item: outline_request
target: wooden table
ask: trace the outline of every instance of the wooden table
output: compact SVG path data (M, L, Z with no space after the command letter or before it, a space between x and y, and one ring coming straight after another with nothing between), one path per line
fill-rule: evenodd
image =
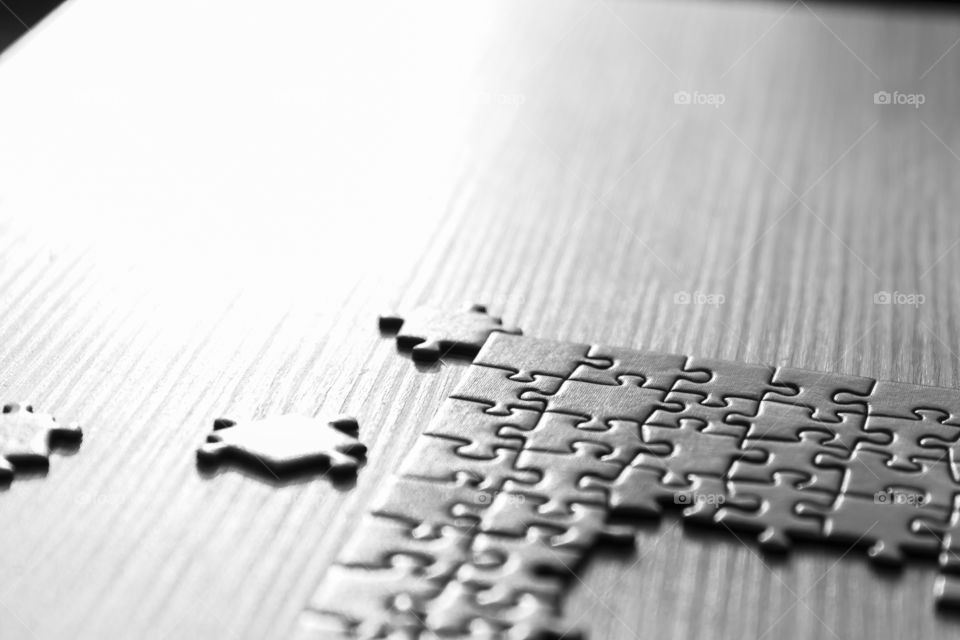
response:
M26 399L86 428L79 453L55 458L47 477L17 480L0 498L0 635L4 638L272 638L285 636L373 494L464 370L456 365L420 373L375 331L377 312L429 300L452 306L481 300L534 336L623 345L955 386L960 375L960 257L958 91L960 20L953 10L771 2L437 2L367 3L73 0L0 58L0 384L4 401ZM641 534L635 559L595 557L575 587L567 609L596 638L954 637L958 623L933 615L930 564L878 575L859 552L813 547L777 564L732 537L702 540L670 520ZM303 481L278 486L230 468L211 477L197 472L195 452L216 417L341 410L358 415L371 454L353 489ZM879 292L922 296L922 304L874 304ZM889 91L891 104L875 104L877 91Z

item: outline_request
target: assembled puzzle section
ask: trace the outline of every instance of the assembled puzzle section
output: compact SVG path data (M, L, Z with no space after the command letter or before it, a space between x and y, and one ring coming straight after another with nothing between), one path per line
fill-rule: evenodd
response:
M370 513L323 580L301 621L299 632L303 638L528 638L581 637L564 623L562 605L569 584L595 544L632 545L635 530L631 524L675 509L685 521L751 535L766 549L786 551L799 539L861 547L877 562L899 564L908 554L940 560L943 573L936 591L944 607L960 602L960 554L956 454L960 447L960 394L952 390L888 383L861 378L493 333L375 502Z

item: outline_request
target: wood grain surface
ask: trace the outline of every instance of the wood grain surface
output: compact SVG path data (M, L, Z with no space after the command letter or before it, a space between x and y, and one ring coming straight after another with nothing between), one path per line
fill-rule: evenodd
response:
M456 365L420 372L375 331L378 311L423 302L486 302L529 335L648 348L951 386L960 385L960 257L958 92L960 20L953 10L778 2L441 2L365 3L72 0L0 57L0 386L4 401L27 399L85 427L85 442L75 455L55 457L47 477L18 480L0 498L0 638L284 638L369 500L464 370ZM931 566L911 566L898 575L878 574L858 551L811 547L777 563L735 538L703 539L668 521L641 534L635 558L594 557L569 597L569 615L596 638L954 638L959 623L933 614ZM232 469L206 476L196 469L195 452L216 417L258 416L278 411L355 413L371 455L354 488L336 488L324 480L274 484ZM925 96L921 106L874 104L877 90ZM879 292L897 292L923 304L874 304ZM676 104L677 91L709 104Z

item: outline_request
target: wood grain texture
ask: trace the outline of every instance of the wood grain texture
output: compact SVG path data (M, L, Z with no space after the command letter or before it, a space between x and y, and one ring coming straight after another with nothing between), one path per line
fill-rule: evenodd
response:
M118 0L75 0L0 57L0 386L5 400L26 399L86 427L80 452L54 460L48 477L17 482L0 497L0 636L7 638L284 638L371 496L462 373L456 366L420 373L376 333L375 316L387 306L485 301L533 336L615 344L957 387L959 230L957 113L960 21L954 13L779 2L587 2L324 4L304 1L123 3ZM950 637L959 627L932 614L931 567L912 567L896 577L877 575L856 551L809 549L778 565L734 539L700 540L668 522L641 538L635 560L594 558L570 599L569 612L598 638ZM322 411L356 413L371 453L354 489L338 491L323 481L274 486L228 469L210 478L196 471L194 452L215 417ZM878 90L924 93L922 107L874 105ZM674 104L677 91L724 95L721 107ZM919 306L873 304L880 290L926 296ZM723 295L723 305L674 304L678 292Z

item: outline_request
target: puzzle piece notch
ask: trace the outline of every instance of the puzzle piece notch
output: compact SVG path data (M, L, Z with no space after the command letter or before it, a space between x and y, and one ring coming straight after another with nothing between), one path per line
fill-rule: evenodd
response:
M800 483L800 489L826 492L832 494L839 493L844 474L843 469L830 464L826 465L816 465L817 456L822 453L831 451L825 444L832 440L831 434L818 431L805 430L798 433L794 440L750 439L744 440L743 446L751 450L765 451L766 459L761 461L737 461L730 467L729 478L735 481L773 484L777 473L794 473L804 478Z
M850 453L859 443L868 443L880 446L889 444L893 439L889 434L875 431L869 432L865 430L866 416L854 413L840 412L835 415L839 420L828 422L813 418L813 411L805 405L769 400L765 400L760 403L757 413L745 421L748 425L747 438L752 439L796 441L801 432L818 432L832 436L831 441L824 441L824 446Z
M917 410L928 410L947 414L949 423L960 424L960 391L955 389L882 380L877 382L868 400L867 411L868 415L886 416L908 420L917 419ZM850 401L848 394L841 393L835 398L839 402Z
M414 360L435 361L448 354L462 355L472 357L477 355L484 343L491 334L497 332L520 334L520 328L503 325L501 318L490 315L484 305L474 304L457 313L430 306L417 307L405 316L393 314L380 315L379 326L382 332L395 335L399 348L411 348Z
M488 406L474 401L452 399L445 401L424 432L424 435L434 435L462 441L468 443L457 449L458 454L479 458L494 457L496 449L520 449L523 445L528 433L535 429L540 418L540 412L527 409L510 409L507 415L490 414Z
M643 388L640 384L640 379L620 377L618 385L607 385L569 380L562 382L554 392L532 391L521 391L521 399L544 403L546 411L583 416L587 421L581 426L585 428L601 430L606 429L610 420L629 420L643 423L655 409L664 407L665 392L654 389Z
M402 464L399 471L401 476L444 482L452 482L461 477L469 484L484 492L494 492L499 490L506 480L515 480L521 482L533 482L536 478L535 474L515 468L520 451L516 449L496 449L493 457L476 457L464 455L460 451L463 447L471 445L469 441L433 435L423 435L416 440L413 448Z
M583 363L607 364L605 360L588 357L589 345L552 340L541 339L506 333L494 333L487 340L474 360L474 364L511 371L510 379L519 382L534 382L538 374L565 379L570 377Z
M366 446L358 440L359 426L355 417L341 416L328 420L290 414L237 423L223 418L214 421L214 432L207 437L207 442L197 450L198 462L204 464L219 465L224 459L244 463L255 471L267 471L277 478L304 468L316 468L336 474L354 474L366 454Z
M435 536L429 528L419 527L405 521L381 516L367 515L362 522L359 534L353 537L345 544L337 558L338 565L371 569L387 569L393 566L394 557L404 556L417 563L417 573L429 580L444 581L454 576L458 568L470 559L470 547L473 537L473 532L451 526L441 526Z
M767 453L759 448L741 446L741 439L725 433L711 432L711 425L698 420L683 419L679 428L672 428L646 424L641 428L642 438L647 445L667 444L670 448L670 453L664 456L641 453L631 465L662 470L664 474L662 482L667 485L684 486L690 483L689 474L716 476L724 476L736 460L761 463L767 459Z
M745 430L738 428L747 424L750 419L756 415L760 403L750 399L734 397L727 397L723 405L717 406L702 404L707 396L695 393L671 391L665 397L663 407L654 411L645 422L648 424L678 428L684 419L698 420L711 426L714 433L726 432L741 438ZM730 424L730 428L721 428Z
M524 482L516 480L507 480L503 486L504 491L515 493L535 493L548 499L539 509L542 514L570 515L573 503L602 505L606 503L606 496L602 490L580 485L581 478L590 477L613 479L621 472L622 465L602 460L608 452L607 447L587 442L576 442L573 446L573 452L563 454L544 451L522 450L517 459L516 467L518 471L529 472L537 476L534 482Z
M890 466L909 470L917 468L913 460L918 458L937 459L947 456L960 440L960 424L950 424L948 414L937 410L917 409L914 413L914 419L875 415L866 416L864 430L868 433L885 434L890 440L889 449L894 455Z
M9 403L4 405L0 414L0 484L7 484L12 480L16 472L32 468L45 470L49 465L49 460L52 450L62 445L77 445L82 439L82 429L76 424L60 425L53 415L35 412L31 404Z
M587 360L568 376L570 380L610 385L617 385L622 377L638 378L642 381L641 386L666 392L671 390L678 379L685 376L693 380L701 379L705 375L699 372L684 372L687 356L643 351L604 345L592 345L587 353Z
M745 363L708 358L689 357L687 361L684 376L678 379L672 390L703 395L703 404L710 406L724 406L728 398L735 397L750 399L759 402L767 392L776 392L789 396L793 390L787 386L773 383L774 368L766 365ZM693 375L700 373L702 379L694 379Z
M895 469L890 464L894 456L890 451L858 447L848 458L829 453L818 454L813 463L822 468L834 468L843 471L842 493L861 496L872 499L882 504L886 501L907 501L919 508L938 507L949 510L953 503L954 494L960 490L960 485L956 481L946 460L914 460L914 470Z
M444 526L448 525L463 529L474 529L496 493L479 489L462 476L458 476L456 481L448 482L406 477L395 477L375 496L370 512L375 515L398 519L424 529L423 535L440 536Z
M475 364L471 365L450 397L454 399L471 401L487 406L486 413L493 415L510 415L513 409L520 409L541 412L546 408L546 397L556 392L564 382L561 378L534 374L532 382L516 381L510 378L511 371ZM531 397L524 397L529 392Z
M522 538L488 533L479 533L474 540L472 561L463 566L458 573L458 580L479 589L478 595L481 604L507 605L526 593L534 594L552 603L558 604L566 580L574 575L573 570L583 556L580 550L568 547L559 547L552 544L552 530L531 527Z
M858 376L833 374L788 367L779 367L775 370L772 380L773 384L785 387L789 390L771 390L765 394L764 399L802 406L810 408L812 419L825 422L837 422L841 420L839 413L867 414L867 403L876 383L875 379Z
M506 427L500 430L500 435L512 438L523 438L524 444L523 449L561 453L569 453L574 451L574 444L578 442L593 443L604 447L609 451L601 458L605 461L618 463L625 465L632 461L640 451L648 451L665 454L669 452L667 446L651 448L642 441L639 422L624 420L610 420L605 429L589 428L590 421L582 416L548 411L542 414L535 428L525 432L514 427Z

